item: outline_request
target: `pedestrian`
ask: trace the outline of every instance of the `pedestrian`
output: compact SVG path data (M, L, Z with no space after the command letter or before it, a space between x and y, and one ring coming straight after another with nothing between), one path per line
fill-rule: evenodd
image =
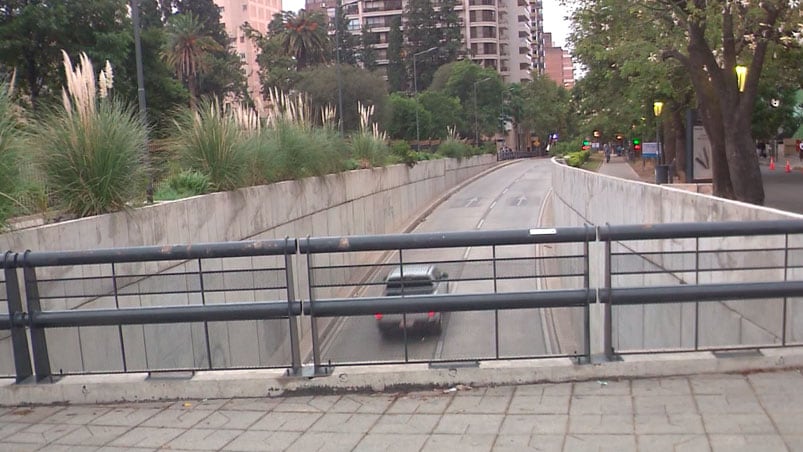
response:
M611 152L611 147L606 144L604 148L605 157L606 159L606 163L608 163L610 162Z

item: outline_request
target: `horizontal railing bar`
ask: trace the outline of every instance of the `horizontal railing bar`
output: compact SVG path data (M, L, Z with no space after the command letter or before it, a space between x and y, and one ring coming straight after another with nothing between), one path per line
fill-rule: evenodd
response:
M9 330L12 328L13 324L11 319L9 315L7 314L2 314L2 316L0 316L0 330Z
M484 246L570 242L582 242L595 239L595 232L593 228L577 227L558 228L481 231L470 231L431 233L320 237L299 239L299 252L304 253L320 253L411 249L434 248L446 248L472 246Z
M213 258L263 256L292 254L296 252L296 239L275 239L269 240L205 243L185 245L147 246L134 247L68 251L28 251L24 253L19 253L10 266L20 267L24 265L37 267L113 263L125 263Z
M803 221L797 220L775 220L771 221L744 221L677 223L631 225L608 225L599 227L599 239L604 241L613 240L633 240L683 238L701 238L739 236L775 235L790 234L803 234Z
M403 297L376 297L327 299L315 300L314 307L309 304L304 304L304 314L310 314L313 310L316 317L411 313L436 311L441 312L473 311L505 309L576 307L584 306L596 297L594 292L585 289L531 292L489 293L427 295L414 295Z
M300 316L301 310L300 302L295 302L290 305L284 300L274 302L240 303L204 305L186 305L133 308L44 311L29 314L16 315L12 321L14 325L39 328L74 327L81 326L142 325L152 324L230 321L276 319L286 319L291 314ZM288 310L292 306L292 313Z
M600 289L600 298L614 305L635 305L686 302L701 301L714 301L790 297L803 296L803 281L783 281L779 282L734 283L720 284L684 285Z

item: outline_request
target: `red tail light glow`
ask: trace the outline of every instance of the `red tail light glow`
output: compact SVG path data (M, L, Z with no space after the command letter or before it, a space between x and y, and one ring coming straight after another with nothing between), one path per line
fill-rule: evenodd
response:
M381 320L383 316L381 313L379 313L375 314L376 321L377 320Z
M435 312L434 311L430 311L429 313L428 311L428 317L431 318L435 316Z

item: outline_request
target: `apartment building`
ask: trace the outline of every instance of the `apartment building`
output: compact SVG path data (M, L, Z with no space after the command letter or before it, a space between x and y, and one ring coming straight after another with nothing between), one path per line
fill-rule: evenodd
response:
M485 67L495 68L506 82L518 82L530 80L534 57L533 28L533 11L540 17L541 2L531 2L531 0L462 0L455 8L462 18L464 43L469 51L471 59ZM341 6L349 22L349 30L355 34L361 33L363 25L377 35L377 62L381 68L388 64L387 51L390 26L394 18L402 16L407 0L341 0ZM325 9L330 18L335 17L336 0L307 0L306 6L307 10L318 9Z
M222 8L221 19L229 36L234 40L233 45L244 64L249 92L254 100L261 99L261 90L259 78L259 67L256 59L259 51L252 41L246 37L241 28L247 22L250 26L263 33L266 32L268 24L275 13L282 12L282 0L215 0L216 4Z
M552 45L552 40L551 33L544 33L545 61L545 74L559 85L563 86L567 89L571 89L574 85L574 75L572 58L570 53L566 50Z

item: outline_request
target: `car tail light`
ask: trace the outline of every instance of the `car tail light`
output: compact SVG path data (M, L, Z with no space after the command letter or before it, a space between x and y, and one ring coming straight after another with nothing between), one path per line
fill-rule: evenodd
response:
M435 312L434 311L430 311L429 313L428 311L428 317L431 318L435 316Z
M375 314L376 321L377 320L381 320L383 316L383 314L379 313Z

